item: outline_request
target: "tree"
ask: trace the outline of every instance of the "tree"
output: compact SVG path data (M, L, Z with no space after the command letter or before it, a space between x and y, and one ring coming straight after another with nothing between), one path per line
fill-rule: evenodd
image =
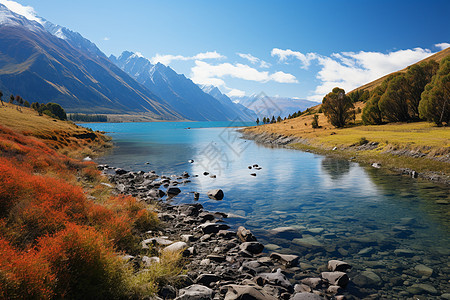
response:
M45 105L41 105L38 111L42 113L61 120L67 120L67 116L65 111L64 110L59 104L53 103L48 103Z
M276 122L275 119L275 118L273 115L272 118L270 122L272 124Z
M405 79L407 80L407 85L406 94L408 105L410 119L417 120L419 119L419 104L421 99L421 95L424 90L426 85L430 82L432 78L436 73L439 67L439 64L433 60L432 61L426 62L409 67L405 75Z
M258 117L256 120L257 125L259 125L260 121Z
M396 75L389 83L387 88L385 92L381 97L378 104L380 110L389 122L406 122L410 120L408 100L408 82L404 75Z
M13 104L14 100L14 96L12 95L10 95L10 98L9 103L12 104Z
M3 93L0 89L0 99L2 106L4 106L3 99L2 101Z
M313 129L318 128L320 127L318 121L319 116L316 113L313 117L313 120L311 124Z
M354 114L353 112L354 106L350 98L346 95L344 90L337 87L324 97L322 104L322 109L325 115L333 126L340 128L346 126L347 122L353 119Z
M383 115L378 105L381 97L384 93L387 85L384 81L382 84L374 89L371 97L364 108L362 114L362 120L365 125L377 125L382 124L383 120Z
M30 107L30 103L26 100L24 102L24 106L29 108Z
M445 122L448 126L450 122L450 56L441 61L439 69L436 74L432 79L430 83L426 86L424 91L421 96L421 100L419 106L420 117L435 123L440 126Z
M282 120L281 116L278 116L277 121L277 122L281 122Z

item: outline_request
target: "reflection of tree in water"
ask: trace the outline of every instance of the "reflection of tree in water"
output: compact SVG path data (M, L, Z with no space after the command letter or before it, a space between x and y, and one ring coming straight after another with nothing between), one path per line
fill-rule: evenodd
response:
M350 167L350 162L346 160L341 160L333 158L324 158L321 163L322 169L330 176L332 180L337 180L348 173L349 173Z
M448 217L450 213L450 195L448 186L438 184L438 183L426 180L419 180L400 174L399 172L369 167L366 171L371 180L383 194L386 197L391 201L396 203L400 203L408 207L413 207L418 211L427 216L424 220L433 220L437 223L442 225L446 230L450 230L450 218ZM418 219L419 223L423 220Z

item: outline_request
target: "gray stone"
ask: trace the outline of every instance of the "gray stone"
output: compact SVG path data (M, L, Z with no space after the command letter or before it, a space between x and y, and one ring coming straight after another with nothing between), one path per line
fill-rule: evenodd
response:
M396 254L398 256L411 257L415 255L415 252L413 250L405 249L396 249L395 251L394 249L394 254Z
M343 261L337 260L331 260L329 261L327 266L329 271L340 271L344 272L352 267L347 263Z
M378 275L371 271L364 271L359 274L355 276L356 277L352 280L354 284L360 287L371 287L380 286L382 282L381 278Z
M222 200L224 198L224 194L222 190L220 189L213 189L215 190L211 190L207 192L208 197L214 200Z
M221 230L226 230L230 228L228 225L221 223L206 223L198 226L198 228L202 230L202 232L206 234L217 233Z
M240 226L237 231L237 235L242 242L247 242L256 241L256 239L250 230L247 230L245 227L241 226Z
M252 254L258 254L262 252L264 248L264 247L261 243L257 242L245 242L240 245L240 249L244 251L246 251Z
M307 236L302 238L297 238L292 241L295 244L308 248L322 248L323 246L324 245L315 238L311 236Z
M434 295L438 294L438 291L432 286L428 284L413 284L413 285L407 288L407 291L412 294L430 294Z
M305 284L310 287L314 289L315 289L321 285L323 281L322 280L321 278L316 277L314 278L306 278L301 280L302 283Z
M171 196L177 195L182 192L181 191L178 187L169 187L167 190L167 194L169 194Z
M174 298L177 300L206 300L213 299L213 290L209 288L202 285L199 285L195 284L183 289L180 289L179 293L180 297Z
M178 252L183 250L187 248L188 245L184 242L179 241L172 244L163 249L163 252Z
M227 300L239 300L243 299L254 300L276 300L277 298L269 294L264 290L260 287L255 285L239 285L231 284L224 287L227 291L224 299Z
M275 252L271 254L270 257L273 260L275 260L280 262L287 267L292 267L297 266L299 261L299 257L297 255L293 255L281 254Z
M298 229L292 228L294 227L290 227L286 226L288 227L278 227L270 230L269 233L274 236L279 238L288 239L301 238L302 236Z
M262 273L258 275L255 279L258 284L258 285L262 286L268 283L273 284L271 285L281 286L288 289L292 287L291 283L289 281L283 273L282 273L280 268L279 268L273 273Z
M433 269L426 266L422 264L421 264L414 266L414 270L418 273L417 274L421 276L430 277L433 273Z
M365 256L371 255L375 250L373 247L368 247L363 249L358 252L358 255Z
M201 285L209 286L211 283L219 281L220 279L221 278L214 274L200 274L195 281L198 284L203 284Z
M344 287L348 284L349 280L349 278L347 274L343 272L336 271L334 272L322 272L321 275L322 279L323 279L332 285L337 285L343 287Z
M320 296L313 293L307 293L303 292L301 293L297 293L293 295L290 299L293 300L321 300L325 298L320 297Z

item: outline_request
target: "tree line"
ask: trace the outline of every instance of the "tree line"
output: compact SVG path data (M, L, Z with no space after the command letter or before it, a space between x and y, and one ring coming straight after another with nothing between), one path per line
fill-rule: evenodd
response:
M73 121L88 122L108 122L108 119L106 115L96 115L88 114L72 113L74 114L69 114L69 120Z
M450 55L440 62L430 61L410 66L405 73L395 73L386 78L381 84L371 91L358 90L347 95L344 90L337 87L324 97L322 104L322 110L332 125L336 127L343 127L355 118L354 103L360 101L367 103L362 112L362 120L365 125L377 125L392 122L411 122L425 120L432 122L439 126L450 124Z
M441 127L444 124L449 125L450 119L450 55L442 60L440 64L434 61L425 62L409 67L405 73L397 73L390 76L383 81L381 85L374 89L371 93L363 112L362 117L364 124L381 124L391 122L411 122L425 120L432 122Z

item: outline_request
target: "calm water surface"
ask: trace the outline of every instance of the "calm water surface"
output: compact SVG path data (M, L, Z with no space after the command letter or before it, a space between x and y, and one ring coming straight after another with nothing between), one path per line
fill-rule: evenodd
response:
M369 167L362 167L356 163L283 148L270 148L240 139L234 128L223 128L231 123L225 122L166 122L158 123L82 124L95 130L103 130L113 137L115 147L109 155L99 158L98 162L135 171L147 171L154 170L161 175L181 174L184 170L193 175L200 175L182 188L183 193L175 198L176 202L194 202L192 191L201 192L200 202L209 210L215 210L235 214L227 221L234 227L242 225L252 230L268 249L301 255L304 259L303 268L317 268L331 258L344 259L354 264L354 277L362 270L372 270L382 279L377 288L404 296L427 292L414 290L413 284L426 284L436 289L435 296L449 291L450 250L450 199L448 187L393 174ZM226 195L223 201L212 201L206 197L206 191L220 187ZM434 270L432 276L426 275L414 268L418 265L424 265ZM257 163L262 170L247 169ZM214 178L202 175L206 171L218 177ZM237 127L254 124L230 124Z

